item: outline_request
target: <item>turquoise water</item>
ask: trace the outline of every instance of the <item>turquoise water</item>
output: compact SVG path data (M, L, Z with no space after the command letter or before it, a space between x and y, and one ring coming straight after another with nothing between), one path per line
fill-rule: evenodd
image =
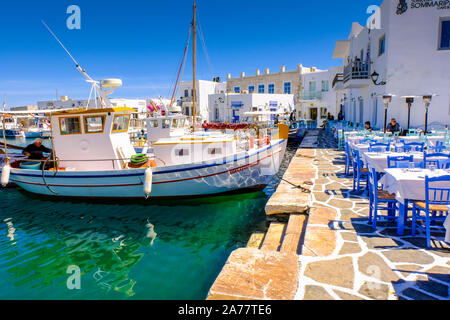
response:
M252 232L265 229L265 219L264 206L280 177L276 177L271 185L263 192L259 192L194 200L184 200L153 202L150 206L147 201L118 203L110 202L48 201L16 189L3 189L0 193L0 299L203 299L232 251L246 244ZM66 273L71 265L78 267L81 273L79 290L69 290L67 284L70 274ZM17 144L21 142L16 139L7 142ZM289 159L285 159L285 168Z

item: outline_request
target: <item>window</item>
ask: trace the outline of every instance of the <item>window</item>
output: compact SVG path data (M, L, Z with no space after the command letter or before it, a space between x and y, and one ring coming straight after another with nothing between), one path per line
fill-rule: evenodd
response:
M328 80L324 80L323 82L322 80L322 91L324 92L328 92L329 90L329 82Z
M162 120L162 129L166 129L170 128L170 119L166 119Z
M217 108L215 108L215 120L218 121L219 119L219 109Z
M439 50L450 50L450 18L441 18L440 22L439 41Z
M270 94L274 94L275 92L275 85L273 84L269 84L268 87L268 93Z
M309 91L312 92L316 92L316 82L314 81L310 81L309 84Z
M175 151L175 155L181 157L189 156L189 150L187 149L176 149Z
M258 88L258 93L262 94L265 93L265 85L259 85Z
M249 93L251 93L255 92L255 86L249 86L248 91L249 89Z
M240 87L236 86L238 87L234 87L234 92L236 93L240 93Z
M158 121L156 120L149 120L148 123L150 128L157 128L158 126Z
M284 93L287 94L291 94L291 82L285 82L284 85Z
M128 130L130 119L130 115L115 115L113 125L112 132L127 132Z
M184 90L184 96L185 98L189 97L189 90L185 89L187 90Z
M67 118L60 118L60 129L61 135L80 134L82 133L81 128L81 124L80 117L69 117Z
M211 155L221 155L222 153L222 149L220 148L209 148L208 150L208 154Z
M85 116L84 119L84 123L85 133L103 133L105 124L106 116L107 115L102 115L100 116Z
M379 40L379 49L378 56L380 56L385 53L386 49L386 35L383 35Z

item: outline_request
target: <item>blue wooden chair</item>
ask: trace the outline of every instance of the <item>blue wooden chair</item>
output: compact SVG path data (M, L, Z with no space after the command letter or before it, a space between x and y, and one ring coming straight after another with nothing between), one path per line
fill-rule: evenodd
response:
M350 169L352 166L352 154L350 150L349 143L347 142L345 142L345 174L347 177L350 173Z
M422 164L422 168L428 168L431 166L429 165L434 165L437 169L438 167L439 163L439 160L446 160L444 159L437 159L439 158L443 158L450 159L450 154L442 153L424 153L424 160Z
M369 195L370 206L369 217L369 222L375 230L377 226L377 221L382 220L395 221L396 211L396 204L397 202L394 194L390 194L386 191L379 189L377 171L373 168L369 168L368 173ZM379 215L379 211L386 210L389 215L385 216Z
M353 149L352 152L352 156L353 178L353 191L360 190L361 180L365 179L366 183L366 187L367 189L368 170L364 167L364 163L361 159L359 153L359 151Z
M408 168L410 163L414 161L413 155L409 156L388 156L387 160L388 162L388 168Z
M344 131L342 130L338 130L338 150L340 150L344 149L344 141L345 143L344 139L345 139L344 135Z
M410 152L415 151L420 152L424 152L425 143L418 143L412 142L414 143L404 143L403 146L396 146L395 149L396 152Z
M445 159L447 160L438 160L438 168L441 169L450 169L450 159Z
M371 144L369 148L369 152L386 152L390 150L390 142L388 143L377 143Z
M432 146L428 148L428 150L439 153L441 153L447 150L447 146L444 145L444 142L438 141L436 142L436 146Z
M425 176L425 195L426 199L425 202L421 201L416 201L413 206L412 227L412 234L414 237L417 228L424 230L426 234L426 242L427 248L431 248L431 222L438 221L444 221L448 215L450 202L450 187L438 187L434 186L434 183L441 182L447 182L448 186L450 182L450 175L449 175L432 178ZM425 226L420 225L417 221L424 221ZM433 226L434 229L437 226Z

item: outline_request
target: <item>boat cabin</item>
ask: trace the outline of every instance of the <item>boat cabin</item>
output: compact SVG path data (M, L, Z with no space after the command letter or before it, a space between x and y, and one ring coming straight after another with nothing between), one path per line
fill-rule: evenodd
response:
M183 115L178 114L174 115L162 116L155 117L151 117L146 119L147 134L147 138L149 142L154 142L160 139L165 138L171 137L180 136L184 135L189 126L189 121L187 117Z
M51 119L54 152L60 161L60 166L70 170L92 171L93 170L116 170L123 169L131 157L136 154L129 137L128 132L131 116L135 109L129 108L107 108L103 109L77 109L60 112L52 114Z

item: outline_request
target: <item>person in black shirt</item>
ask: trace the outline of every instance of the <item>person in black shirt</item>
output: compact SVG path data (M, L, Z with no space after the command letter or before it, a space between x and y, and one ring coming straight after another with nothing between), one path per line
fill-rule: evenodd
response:
M34 143L29 145L24 149L22 153L30 159L35 160L41 160L46 158L43 155L44 151L46 153L52 153L52 150L42 145L42 139L39 138L34 141Z
M365 122L365 130L367 130L367 131L371 132L373 131L373 127L372 129L370 121L366 121L368 122Z
M396 119L393 118L389 124L388 124L387 128L387 132L396 133L396 132L400 132L400 127L398 123L397 124Z

